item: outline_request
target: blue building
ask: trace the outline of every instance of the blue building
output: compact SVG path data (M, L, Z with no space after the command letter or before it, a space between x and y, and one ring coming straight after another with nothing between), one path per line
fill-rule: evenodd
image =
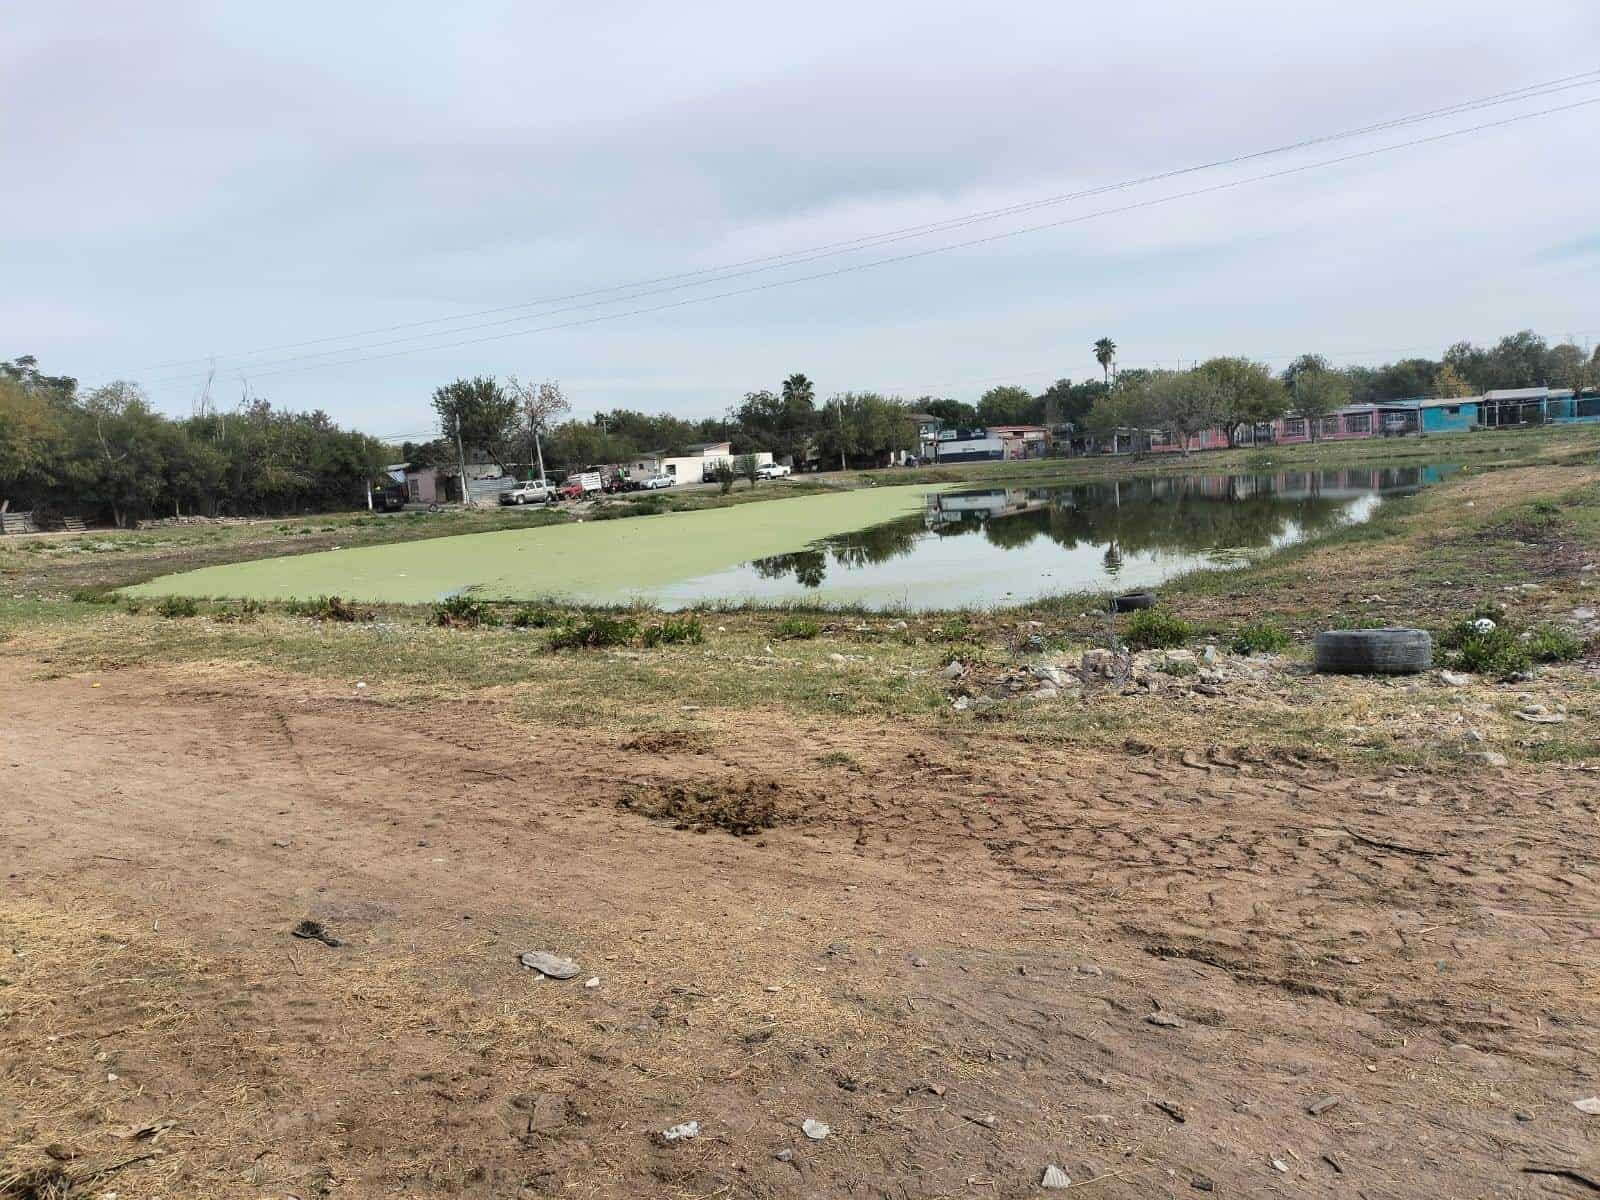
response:
M1480 398L1435 399L1423 401L1418 405L1422 434L1466 432L1478 427L1480 412Z

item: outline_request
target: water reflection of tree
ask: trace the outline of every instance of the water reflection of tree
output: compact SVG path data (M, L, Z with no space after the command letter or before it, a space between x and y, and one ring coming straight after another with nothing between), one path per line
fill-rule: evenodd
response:
M1102 547L1106 572L1116 575L1127 555L1148 551L1183 552L1262 549L1294 532L1309 536L1339 524L1349 502L1365 494L1410 491L1446 475L1451 468L1405 467L1241 474L1191 474L1050 488L1015 488L932 496L927 512L825 540L802 551L754 560L753 567L763 579L793 578L805 588L819 588L826 578L829 560L846 569L878 564L912 553L920 537L977 535L998 548L1015 550L1043 536L1068 549L1083 545Z

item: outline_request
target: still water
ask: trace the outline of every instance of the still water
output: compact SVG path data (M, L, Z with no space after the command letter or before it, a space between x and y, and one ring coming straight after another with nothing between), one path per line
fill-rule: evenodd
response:
M872 608L927 609L1000 606L1067 592L1127 591L1147 587L1196 569L1232 569L1332 529L1370 519L1379 506L1442 479L1456 468L1443 465L1235 474L1188 474L1124 481L1048 486L967 488L930 493L918 513L781 554L652 589L652 598L669 609L713 600L863 605Z

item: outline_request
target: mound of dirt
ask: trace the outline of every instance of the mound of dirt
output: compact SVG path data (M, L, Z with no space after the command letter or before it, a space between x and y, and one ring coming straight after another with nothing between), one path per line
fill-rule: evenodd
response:
M619 800L619 807L655 820L671 822L676 829L703 833L718 829L737 836L749 836L794 820L796 813L793 804L785 804L785 789L775 780L753 777L739 780L674 783L636 792Z
M713 738L703 731L690 729L663 729L645 731L621 743L620 748L626 751L638 751L657 754L671 752L704 753L712 748Z

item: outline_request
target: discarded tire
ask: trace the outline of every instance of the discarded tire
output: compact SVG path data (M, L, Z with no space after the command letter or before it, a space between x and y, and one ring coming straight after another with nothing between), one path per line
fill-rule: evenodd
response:
M1329 631L1319 634L1315 640L1315 664L1317 672L1352 674L1417 674L1432 666L1432 644L1430 635L1424 630L1400 627Z
M1152 608L1157 602L1157 595L1152 592L1135 592L1116 597L1112 602L1112 608L1114 612L1121 613Z

